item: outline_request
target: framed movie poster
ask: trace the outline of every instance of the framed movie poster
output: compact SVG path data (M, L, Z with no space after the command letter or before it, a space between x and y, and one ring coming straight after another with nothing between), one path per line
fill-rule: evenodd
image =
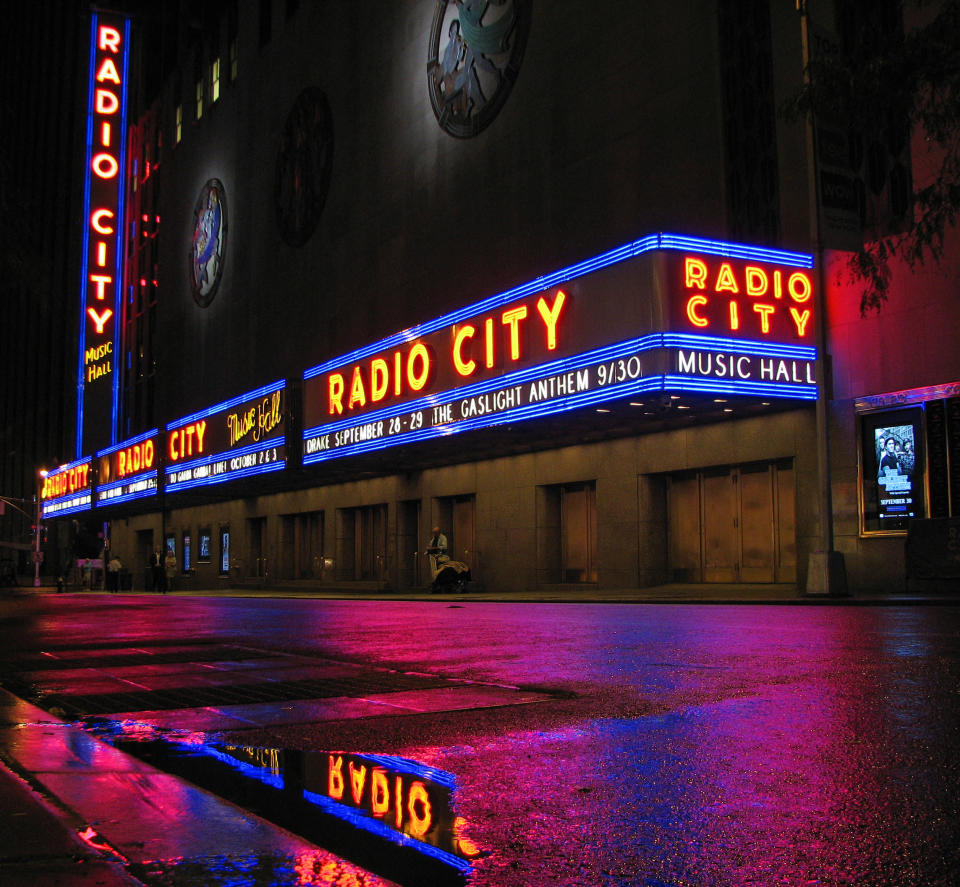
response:
M922 407L918 407L861 414L859 421L860 445L860 500L861 532L865 534L888 533L906 533L911 518L925 517L923 415Z

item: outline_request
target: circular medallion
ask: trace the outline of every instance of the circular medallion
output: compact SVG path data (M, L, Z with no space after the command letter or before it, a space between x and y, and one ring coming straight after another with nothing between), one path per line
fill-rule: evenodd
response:
M282 133L276 162L275 199L278 227L284 241L294 247L303 246L316 227L326 201L331 176L333 153L333 132L331 111L325 94L319 88L309 87L300 93L289 113Z
M227 213L224 187L218 178L207 180L201 191L194 208L194 225L189 269L191 286L194 299L200 307L207 307L213 300L222 276L227 233Z
M434 113L442 129L457 138L468 138L476 135L489 125L505 103L517 77L528 37L530 21L530 0L437 0L431 30L427 67L429 96Z

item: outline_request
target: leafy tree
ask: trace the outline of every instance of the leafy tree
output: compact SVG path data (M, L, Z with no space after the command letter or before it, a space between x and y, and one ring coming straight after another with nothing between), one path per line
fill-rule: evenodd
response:
M815 119L843 120L853 132L889 134L898 128L923 133L927 150L921 159L914 154L914 170L922 170L922 178L914 178L910 205L898 229L866 231L867 242L849 258L848 269L853 282L862 284L861 314L880 309L888 297L892 262L901 261L912 269L930 259L939 262L943 254L945 237L960 213L960 0L837 0L840 45L836 52L815 54L810 59L807 85L788 103L787 114L813 114Z

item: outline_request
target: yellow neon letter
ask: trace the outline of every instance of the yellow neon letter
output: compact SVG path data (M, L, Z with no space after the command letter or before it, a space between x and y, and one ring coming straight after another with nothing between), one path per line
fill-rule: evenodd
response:
M518 360L520 356L519 333L519 321L526 318L528 312L526 304L525 305L503 312L501 320L503 324L510 327L510 355L512 360Z
M795 323L797 330L799 336L804 336L806 331L806 327L811 315L811 311L808 309L804 309L802 313L792 306L790 308L790 313Z
M342 772L343 759L342 756L338 756L328 755L328 795L335 800L339 800L343 797L344 789L344 780Z
M705 327L709 326L709 320L700 316L696 312L696 308L706 305L708 301L706 297L702 295L694 295L688 300L686 308L686 313L689 320L692 324L698 327Z
M764 270L755 266L747 266L745 270L746 292L748 296L755 297L763 295L769 287L769 280Z
M374 402L381 400L386 394L389 384L389 367L385 360L376 357L371 363L371 400Z
M735 294L739 292L733 271L729 263L721 263L714 290L718 292L727 291Z
M788 292L795 302L802 303L807 301L812 296L812 283L809 277L802 272L795 272L789 278L787 284Z
M419 780L413 782L409 787L407 808L410 818L410 830L413 837L421 838L430 830L432 823L432 811L428 793L423 783Z
M366 402L366 396L362 373L359 365L355 366L351 384L350 394L348 400L348 409L352 409L357 402L362 407Z
M688 256L685 260L685 288L705 289L708 270L706 264L700 260Z
M371 812L376 816L383 816L388 812L389 806L389 785L385 770L378 767L373 769L372 776L371 803Z
M468 376L474 372L476 368L476 362L472 358L464 362L461 352L462 345L465 339L472 338L475 334L476 328L469 324L464 324L457 332L454 340L453 349L453 360L455 368L461 376Z
M556 326L561 310L565 303L566 295L562 290L558 290L554 301L553 308L548 308L545 299L541 296L537 303L538 311L542 318L547 328L547 346L548 350L555 350L557 346L556 331Z
M355 804L359 805L362 799L367 771L367 767L363 765L356 769L351 761L348 766L351 783L351 792Z
M430 376L431 366L430 354L427 348L423 343L418 341L412 348L407 358L407 381L410 388L415 391L419 391L425 387ZM417 360L421 362L421 373L416 376L414 367Z
M769 317L775 310L775 306L764 304L755 304L752 309L761 316L761 331L764 333L768 333L770 329Z
M338 373L332 373L328 379L328 412L330 415L343 413L342 399L344 391L344 379L342 375Z

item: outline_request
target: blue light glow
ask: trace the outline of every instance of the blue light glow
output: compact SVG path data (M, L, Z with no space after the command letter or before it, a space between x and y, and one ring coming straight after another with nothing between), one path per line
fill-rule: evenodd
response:
M154 428L135 437L112 445L95 453L97 457L103 457L143 442L158 434L158 429Z
M401 832L394 830L383 822L372 818L363 811L340 804L320 794L304 789L303 794L304 799L315 805L326 813L336 817L356 827L393 842L414 849L464 873L469 873L472 867L470 862L432 845L421 842Z
M171 431L197 420L211 416L244 403L284 389L286 385L286 380L280 380L205 409L198 412L171 422L166 425L166 430Z
M809 269L813 267L813 255L751 246L750 245L661 233L647 236L513 288L427 322L404 330L369 345L324 362L305 371L302 377L307 380L345 364L355 362L495 309L526 296L543 291L596 271L656 250L670 250L691 251L781 264Z
M177 492L203 485L209 485L267 473L282 470L287 466L285 456L274 461L234 470L226 470L219 474L194 477L180 481L169 481L170 476L193 471L198 468L208 467L216 463L255 454L276 448L284 447L286 442L283 435L243 447L214 454L184 463L167 466L164 488L167 492Z
M654 391L682 391L809 400L817 400L816 385L762 382L672 374L649 375L482 415L391 434L304 454L301 461L304 465L483 428L542 417ZM816 348L719 337L668 333L646 335L479 382L305 430L302 436L304 441L391 419L468 399L526 383L574 372L627 357L664 349L694 348L705 351L751 355L770 358L815 361Z

